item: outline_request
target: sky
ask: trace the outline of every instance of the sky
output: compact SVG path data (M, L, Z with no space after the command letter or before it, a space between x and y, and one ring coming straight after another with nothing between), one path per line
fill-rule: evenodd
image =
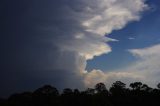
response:
M13 93L31 90L31 91L45 84L50 84L56 87L60 90L67 87L72 88L86 89L88 87L93 87L96 83L101 82L105 83L108 88L114 81L120 80L127 84L136 81L140 81L147 84L152 87L154 87L159 83L160 67L160 33L159 29L160 25L160 0L81 0L13 0L0 0L0 11L1 15L0 20L0 51L0 96L5 97Z

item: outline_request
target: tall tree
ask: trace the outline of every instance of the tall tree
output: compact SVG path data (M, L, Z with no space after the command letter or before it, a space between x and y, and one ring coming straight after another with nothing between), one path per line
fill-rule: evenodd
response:
M98 93L99 93L103 92L107 90L105 84L103 83L99 83L95 85L95 89L97 92Z
M130 86L133 90L140 90L143 85L141 82L133 82L135 83L131 83Z
M117 82L113 83L111 88L110 89L111 94L112 92L112 95L121 96L125 94L125 90L126 84L120 81L115 81Z

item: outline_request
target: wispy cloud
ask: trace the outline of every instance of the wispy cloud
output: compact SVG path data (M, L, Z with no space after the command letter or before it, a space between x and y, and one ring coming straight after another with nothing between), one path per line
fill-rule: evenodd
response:
M136 38L132 37L127 38L130 40L134 40Z

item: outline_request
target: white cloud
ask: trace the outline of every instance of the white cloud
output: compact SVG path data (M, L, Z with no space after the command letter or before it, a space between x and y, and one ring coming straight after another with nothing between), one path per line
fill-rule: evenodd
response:
M91 72L87 74L85 82L87 86L88 85L92 86L94 85L98 82L95 81L98 81L103 82L108 84L106 85L109 85L115 81L118 80L120 80L128 84L132 82L139 81L140 81L149 85L150 86L154 87L159 83L160 79L159 74L160 76L160 52L159 54L160 48L160 44L158 44L150 47L139 49L133 49L128 51L134 55L132 56L136 56L138 60L134 63L130 65L129 66L122 69L118 69L113 72L105 72L98 70L94 70Z
M90 18L82 23L82 25L86 26L87 29L85 30L87 31L98 34L102 36L106 33L110 33L114 30L117 30L123 28L128 22L132 21L136 21L140 19L140 15L138 14L148 7L144 4L144 0L104 0L98 1L100 0L94 0L94 3L97 4L99 4L93 8L91 6L90 9L91 10L93 11L96 10L95 8L97 8L98 11L96 11L95 15L94 15Z
M160 52L159 54L160 48L160 44L159 44L149 47L141 49L137 49L129 50L131 53L139 59L136 63L128 68L129 71L129 68L135 71L132 73L138 74L142 76L144 76L144 77L143 81L153 86L155 86L158 82L159 80L160 82L159 74L160 76L160 62L159 64L160 58Z
M90 59L90 60L97 56L111 52L111 47L106 43L109 41L118 41L106 37L105 34L109 34L110 33L114 30L118 30L123 28L128 23L132 21L138 21L141 17L141 12L143 12L147 7L144 0L74 0L72 5L70 5L71 1L68 2L68 7L59 9L63 11L62 13L66 13L62 19L59 21L61 21L68 25L67 28L63 28L64 24L63 23L58 26L55 26L55 33L60 33L61 35L62 30L60 29L64 29L62 35L66 35L67 37L64 36L60 37L58 36L54 41L54 45L55 45L59 48L61 52L72 52L75 54L76 60L65 58L72 62L67 63L62 61L59 61L65 64L65 66L70 66L70 64L68 63L73 63L77 61L77 59L84 60L77 63L80 63L78 64L74 64L76 68L73 70L77 70L77 73L81 73L81 77L84 77L84 82L86 86L88 86L100 81L108 80L112 77L110 76L116 75L121 76L128 75L128 73L112 73L108 75L99 70L94 70L88 73L85 69L87 64L86 61ZM72 69L69 70L72 71Z
M105 34L109 34L114 30L118 30L123 28L128 23L132 21L137 21L141 18L141 14L147 7L144 0L32 0L28 3L23 2L26 0L16 0L15 3L9 4L11 7L7 14L11 15L14 14L16 18L11 19L7 18L11 25L15 24L15 28L9 30L13 31L13 34L9 35L12 38L19 38L17 39L13 39L15 45L12 47L12 44L7 50L6 56L2 58L10 58L11 61L7 61L7 65L3 65L3 67L9 66L6 69L19 74L17 70L24 70L23 75L27 78L31 78L32 84L37 83L51 82L56 86L77 88L85 83L87 87L88 86L99 81L103 81L107 80L109 82L110 79L116 78L120 78L126 76L132 76L133 74L123 72L123 73L118 72L105 73L99 70L94 70L88 73L85 69L87 64L87 60L92 59L96 56L99 56L103 54L106 54L112 51L111 47L106 42L113 41L117 41L106 37ZM10 79L10 83L8 79L4 78L7 83L6 84L12 83L21 88L21 83L29 80L23 80L22 76L18 77L15 73L13 79L16 80L14 83ZM23 15L20 10L21 7L24 7ZM13 54L8 57L9 49ZM17 48L13 53L13 51L13 47ZM17 29L20 29L21 31L17 33ZM11 88L9 84L7 88ZM34 75L32 70L35 70ZM11 40L9 38L8 42ZM20 84L17 82L19 80ZM18 20L18 23L15 22ZM137 74L134 75L137 77Z
M78 0L74 1L74 5L79 5L83 7L83 9L79 9L79 6L77 6L69 5L68 11L72 14L71 20L77 20L75 21L79 23L78 24L74 24L75 28L68 26L70 27L69 32L69 34L75 38L67 39L63 44L61 40L60 43L62 44L55 44L61 47L58 47L64 51L70 51L77 52L82 56L84 56L87 60L89 59L93 59L94 56L99 56L105 53L107 53L111 51L111 47L107 44L105 43L110 39L103 36L110 33L114 30L117 30L123 28L128 22L133 21L138 21L141 17L140 13L146 9L148 5L144 4L144 0L100 0L102 1L96 0L80 0L82 1ZM67 10L66 8L63 9ZM68 16L64 17L67 18L67 17ZM68 31L69 30L65 31L68 32ZM79 10L78 12L76 11ZM70 19L70 15L69 18Z
M130 40L134 40L136 38L132 37L127 38Z
M136 56L140 57L141 58L150 58L151 56L151 58L159 56L160 47L159 43L158 45L155 45L151 47L147 47L142 49L135 49L129 50L129 52Z
M103 75L103 72L94 70L90 72L86 71L87 60L92 59L96 56L99 56L103 54L106 54L112 51L112 48L106 42L113 41L118 41L107 37L106 38L105 34L109 34L114 30L118 30L124 27L128 23L132 21L138 21L140 18L142 13L147 7L144 0L47 0L44 2L43 0L37 1L31 2L30 8L24 14L21 19L24 23L24 25L28 25L28 20L31 28L28 28L31 30L27 38L31 38L34 42L32 47L28 47L31 51L30 55L34 57L26 62L24 58L24 64L33 63L34 70L53 70L53 73L46 78L52 75L52 79L57 78L53 81L58 85L66 85L74 87L81 85L85 82L86 86L98 81L101 81L105 79L106 74ZM39 79L46 79L42 76L45 75L37 71L37 73L41 75ZM40 54L39 58L36 58L37 54ZM93 76L95 80L91 81ZM77 82L77 84L73 84L73 82ZM35 50L36 47L40 49ZM99 79L100 76L104 76L103 77ZM47 45L51 43L51 46ZM25 53L28 53L27 49ZM24 44L27 45L32 45L30 44ZM36 46L39 45L39 47Z
M119 70L115 72L104 72L100 70L94 70L86 74L85 75L85 81L84 79L86 87L92 87L98 83L101 82L105 83L107 86L109 88L113 82L118 81L123 81L123 82L128 84L134 81L142 81L140 80L144 77L142 76L137 74L133 74L135 73L125 71Z

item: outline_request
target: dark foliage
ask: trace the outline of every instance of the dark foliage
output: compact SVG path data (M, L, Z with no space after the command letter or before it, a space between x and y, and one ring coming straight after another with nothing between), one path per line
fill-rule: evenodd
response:
M8 99L4 99L0 98L0 106L160 106L160 101L159 103L160 95L160 84L156 85L158 89L154 88L154 89L145 84L143 84L140 82L135 82L130 84L131 89L125 87L127 85L120 81L116 81L116 82L112 84L111 88L108 91L104 83L100 83L96 84L94 88L88 88L88 89L84 91L80 91L77 89L71 90L73 89L68 88L64 89L61 95L59 92L56 88L49 85L46 85L32 92L26 92L19 94L15 94L11 95Z

